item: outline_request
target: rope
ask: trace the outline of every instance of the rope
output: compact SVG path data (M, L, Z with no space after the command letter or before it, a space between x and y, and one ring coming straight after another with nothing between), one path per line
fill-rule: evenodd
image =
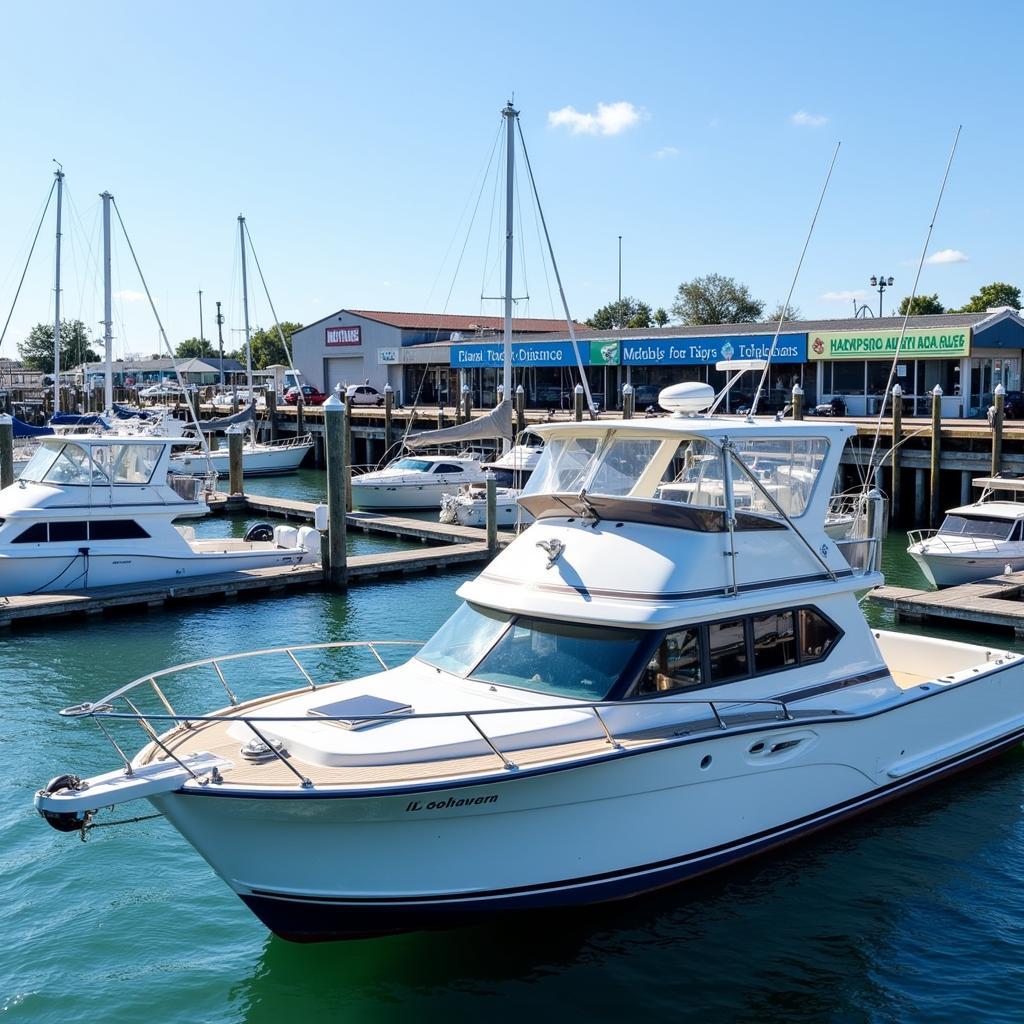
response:
M159 812L154 814L139 816L127 819L122 819L106 822L84 822L80 830L80 837L82 842L86 842L87 832L97 828L110 827L138 823L163 817Z

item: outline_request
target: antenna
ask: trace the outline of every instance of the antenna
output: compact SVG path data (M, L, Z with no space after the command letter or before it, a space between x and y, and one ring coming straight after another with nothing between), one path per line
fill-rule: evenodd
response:
M752 422L756 413L761 393L765 385L770 367L777 345L778 340L789 306L808 246L812 236L818 215L826 193L841 144L837 142L828 170L826 177L790 287L786 300L780 311L780 315L766 363L752 400L750 412L747 418L748 422Z

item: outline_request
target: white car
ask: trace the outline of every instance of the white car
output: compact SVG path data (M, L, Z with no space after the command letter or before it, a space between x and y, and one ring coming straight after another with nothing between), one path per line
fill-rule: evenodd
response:
M362 385L349 385L346 389L346 393L348 400L351 405L361 405L382 406L384 403L384 395L375 388L369 385L364 384Z

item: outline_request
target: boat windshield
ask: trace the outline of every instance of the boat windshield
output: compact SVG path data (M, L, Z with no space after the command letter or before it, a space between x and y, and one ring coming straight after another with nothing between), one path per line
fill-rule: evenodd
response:
M29 482L41 482L60 453L60 448L45 445L41 445L34 453L20 475L20 479Z
M943 535L978 537L987 539L1002 540L1008 539L1014 525L1013 520L975 516L947 515L938 532Z
M505 629L511 618L508 614L464 603L440 628L418 653L417 658L437 668L462 676L466 675L490 647L499 634Z
M22 473L21 478L33 482L42 482L65 485L107 484L108 479L102 470L91 461L88 451L78 444L66 443L58 451L56 447L44 446L38 450Z
M397 470L421 472L429 472L432 467L432 463L424 460L411 458L402 458L393 464L392 468Z

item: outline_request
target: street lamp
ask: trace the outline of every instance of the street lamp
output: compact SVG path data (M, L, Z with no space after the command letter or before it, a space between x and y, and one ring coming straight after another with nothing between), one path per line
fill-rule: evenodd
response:
M892 286L895 279L891 276L886 277L885 275L878 276L872 275L870 282L871 287L877 289L879 296L879 317L883 317L882 308L883 295L886 288Z

